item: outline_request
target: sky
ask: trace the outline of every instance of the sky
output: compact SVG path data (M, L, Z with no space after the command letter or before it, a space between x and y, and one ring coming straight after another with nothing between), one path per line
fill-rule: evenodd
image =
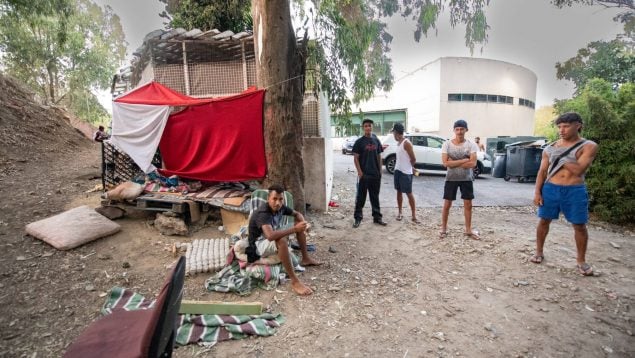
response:
M570 98L574 90L573 82L556 79L555 62L563 62L576 55L577 51L592 41L614 39L622 30L622 25L611 20L618 11L597 6L576 6L558 9L547 0L491 0L485 12L489 26L488 41L482 49L475 48L473 57L505 61L520 65L534 72L537 76L536 108L552 104L554 99ZM397 81L390 94L377 94L383 98L400 93L416 93L413 89L405 88L407 81L398 81L405 76L415 76L418 68L441 57L452 56L472 56L464 43L465 27L460 25L453 29L449 26L449 16L439 18L437 32L430 33L418 43L414 41L414 23L399 16L388 20L389 31L393 37L390 55L393 61L393 75ZM164 10L164 5L157 0L94 0L101 5L109 5L120 18L129 47L128 56L140 46L146 34L163 26L164 20L157 15ZM362 104L362 109L371 110L369 104ZM392 108L403 108L400 103Z

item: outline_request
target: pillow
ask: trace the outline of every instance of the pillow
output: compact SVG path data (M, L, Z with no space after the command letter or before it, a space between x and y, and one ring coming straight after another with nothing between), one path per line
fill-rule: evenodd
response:
M36 222L31 223L26 226L26 233L43 241L60 250L68 250L102 237L116 233L121 229L120 225L106 218L89 207L84 205Z

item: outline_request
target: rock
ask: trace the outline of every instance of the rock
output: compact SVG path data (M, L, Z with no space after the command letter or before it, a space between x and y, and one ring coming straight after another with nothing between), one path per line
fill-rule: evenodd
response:
M171 215L167 215L166 216L167 212L157 214L154 225L161 234L166 235L188 235L189 231L188 228L183 219Z
M330 246L329 245L328 251L331 253L336 253L337 251L334 247Z
M612 348L607 346L603 346L602 348L605 353L609 354L613 353L613 349Z
M18 261L25 261L26 259L26 257L24 256L17 256L16 259Z
M109 254L98 254L97 257L98 259L103 260L107 260L112 259L112 256Z
M620 245L614 242L610 242L610 244L613 248L618 249L622 248L621 247Z
M126 269L131 267L130 263L128 262L123 262L122 264L122 268Z
M88 285L86 285L85 288L86 291L95 291L95 289L94 285L90 284Z
M370 283L373 285L377 285L378 283L379 282L373 279Z
M432 334L431 338L433 338L437 339L441 341L445 341L444 333L442 332L436 332Z
M328 286L328 291L335 292L340 291L341 289L340 287L336 286L330 286L329 288Z

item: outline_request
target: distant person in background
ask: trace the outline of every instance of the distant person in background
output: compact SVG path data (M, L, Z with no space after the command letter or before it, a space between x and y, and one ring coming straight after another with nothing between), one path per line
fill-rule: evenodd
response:
M109 139L110 136L106 133L104 128L103 126L99 126L98 131L95 132L93 139L98 142L102 142L105 140Z
M472 229L471 221L472 217L472 199L474 199L473 182L473 169L477 163L476 152L479 150L476 144L466 139L465 135L468 130L468 125L465 120L459 119L453 125L454 138L444 142L442 146L442 160L443 164L447 169L443 196L444 202L442 213L442 222L440 234L440 238L443 239L447 236L447 226L450 209L459 189L461 190L461 197L464 203L463 207L465 222L465 230L464 235L476 240L480 239L478 231Z
M483 152L485 151L485 147L484 144L480 143L480 137L475 137L475 144L477 145L478 149L478 150Z
M394 186L397 191L397 196L398 214L396 220L403 220L402 210L403 202L403 193L407 195L412 216L412 223L419 223L416 214L415 199L412 190L412 186L414 171L414 165L416 161L412 143L404 136L405 127L400 123L395 123L392 130L393 135L398 144L396 151L396 159L394 171Z

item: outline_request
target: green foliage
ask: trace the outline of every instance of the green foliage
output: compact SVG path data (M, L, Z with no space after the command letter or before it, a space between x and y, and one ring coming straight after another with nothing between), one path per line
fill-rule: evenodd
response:
M554 109L552 106L544 106L535 111L535 120L534 135L539 136L546 137L548 141L555 141L558 137L558 132L556 128L553 123L553 120L555 116Z
M388 17L399 15L412 20L415 28L414 39L418 41L436 27L436 23L441 13L448 10L452 27L461 24L466 26L466 44L472 52L476 44L486 44L488 27L484 10L490 0L429 0L423 1L397 0L294 0L293 7L297 17L302 19L300 28L296 29L296 35L310 32L312 38L307 49L306 67L307 83L311 88L326 92L332 112L343 114L343 118L350 114L351 104L367 100L377 91L389 91L394 81L389 53L392 36L388 33L385 21ZM250 13L250 1L234 0L221 2L210 0L159 0L167 5L163 16L170 19L169 27L212 29L240 31L251 26L246 20Z
M570 100L559 101L556 105L557 113L564 113L570 111L577 111L585 121L582 135L598 144L598 153L595 161L587 173L587 181L590 197L590 209L603 220L615 223L631 223L635 221L635 83L627 83L614 90L612 84L602 79L591 79L581 93L581 94Z
M125 44L123 32L119 20L110 7L103 9L88 0L60 0L48 1L0 0L0 48L4 53L2 61L7 73L19 79L33 89L45 103L65 106L78 117L95 122L103 122L108 115L92 93L96 89L107 89L116 66L125 57Z
M611 83L615 87L623 83L631 82L635 82L635 54L626 43L620 40L614 40L609 42L601 41L592 42L585 48L580 49L575 57L571 58L563 63L558 62L556 65L558 79L565 79L573 81L576 87L576 93L579 93L589 80L593 78L601 78Z
M169 20L168 27L173 28L183 28L188 30L197 28L204 31L214 29L218 29L222 31L229 30L235 32L239 32L252 29L252 20L250 12L250 0L230 0L226 1L208 0L158 0L166 4L166 10L160 15Z

